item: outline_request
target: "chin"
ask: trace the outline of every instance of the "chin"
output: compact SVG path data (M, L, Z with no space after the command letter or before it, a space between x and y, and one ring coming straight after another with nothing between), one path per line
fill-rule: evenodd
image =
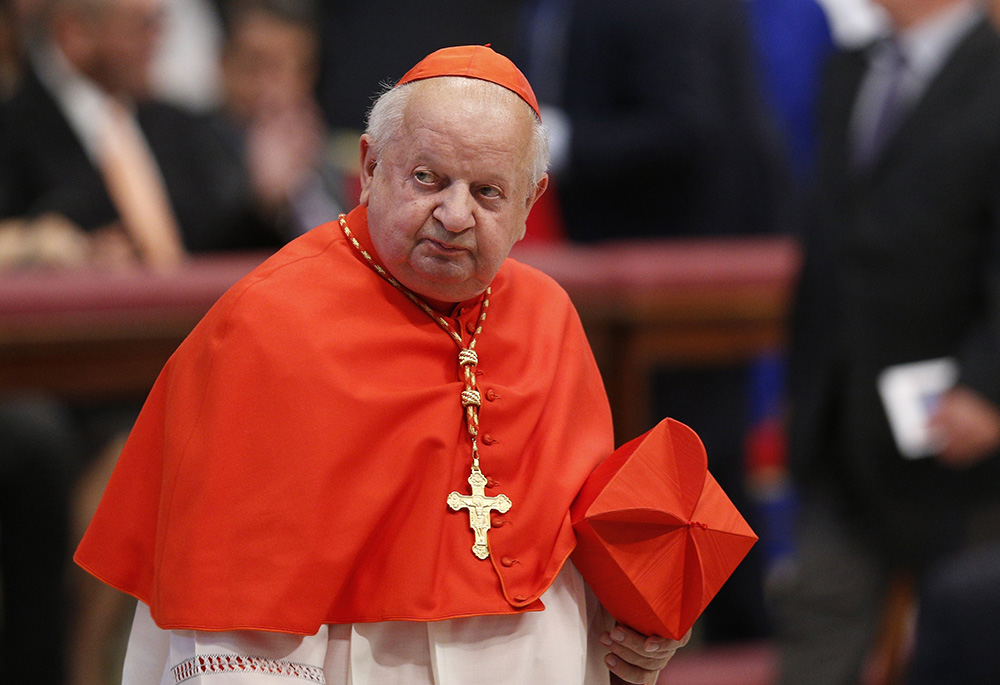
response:
M453 273L443 273L436 271L415 270L408 279L412 285L404 283L408 287L415 292L424 296L439 300L456 302L476 296L472 295L461 296L465 293L473 292L475 288L470 286L467 278L455 278Z
M441 303L445 303L452 304L473 298L477 295L466 289L453 289L424 287L419 290L413 290L426 299Z

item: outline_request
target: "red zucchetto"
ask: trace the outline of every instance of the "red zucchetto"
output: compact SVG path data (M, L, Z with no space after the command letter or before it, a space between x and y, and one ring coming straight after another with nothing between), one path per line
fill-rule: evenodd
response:
M541 119L539 107L531 86L524 75L510 59L496 52L489 46L468 45L440 49L430 54L414 66L399 80L398 85L424 79L446 76L455 76L485 80L501 86L515 93L531 107L537 116Z

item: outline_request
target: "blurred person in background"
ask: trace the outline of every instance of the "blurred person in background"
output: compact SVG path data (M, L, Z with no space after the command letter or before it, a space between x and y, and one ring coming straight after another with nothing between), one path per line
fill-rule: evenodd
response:
M0 107L13 94L20 80L22 57L20 26L12 0L1 0L0 5Z
M919 616L914 638L912 662L907 685L957 685L961 683L1000 682L1000 652L995 648L1000 642L1000 566L1000 543L991 543L960 550L932 566L920 588L918 596ZM994 26L1000 25L1000 1L990 0L989 7Z
M977 545L950 556L934 566L928 573L918 595L919 612L907 685L959 685L1000 682L1000 654L997 649L1000 639L1000 550L1000 544Z
M233 0L225 6L227 37L222 56L223 113L229 122L235 151L247 166L261 220L273 224L275 231L286 238L295 237L341 213L344 182L329 153L328 135L316 96L320 53L316 6L311 0Z
M63 654L67 631L66 552L71 542L69 503L73 469L78 461L77 446L64 409L46 399L32 398L0 399L0 607L0 677L6 682L65 682ZM22 79L24 56L24 34L31 7L22 1L4 0L0 4L0 132L5 128L5 106ZM15 234L0 230L0 274L3 270L2 256L12 250L6 244Z
M160 0L51 0L23 14L24 64L18 87L4 106L0 135L0 270L38 268L172 269L192 252L276 247L282 239L260 228L247 171L229 154L216 122L151 97L150 68L162 27L164 7ZM126 605L113 593L79 575L71 602L62 601L61 616L72 615L71 647L65 647L58 616L44 640L30 631L42 617L19 611L24 602L38 602L38 614L45 613L39 597L56 598L72 540L86 524L125 434L138 411L137 403L80 402L69 405L50 398L16 397L4 399L0 421L17 429L3 434L3 488L16 488L20 497L4 497L3 518L4 636L44 647L51 677L39 677L38 659L24 658L22 651L3 661L3 681L60 683L65 652L71 652L68 681L80 685L103 682L104 661ZM18 545L35 544L38 553L20 553ZM40 506L50 513L46 518L33 514ZM72 488L72 505L65 501Z
M163 0L161 34L150 68L151 91L156 98L194 111L205 112L218 106L221 99L221 81L220 58L225 38L220 5L223 0Z
M776 599L782 639L781 682L816 685L858 682L874 642L888 590L909 579L919 583L927 570L942 560L1000 539L1000 278L1000 41L980 4L966 0L880 0L894 29L889 36L864 49L844 50L832 59L822 91L817 181L802 234L806 254L794 308L790 362L790 460L803 501L797 540L797 574ZM889 417L899 403L880 397L880 379L888 368L913 380L917 363L948 359L957 367L957 383L939 395L929 391L921 405L927 412L927 441L912 450L894 437Z
M161 0L52 0L43 14L38 39L29 46L29 62L21 85L10 101L0 141L0 219L14 219L5 228L21 230L20 253L6 260L22 266L38 257L75 265L89 260L120 265L137 262L165 265L178 262L186 252L277 245L275 236L255 234L246 219L253 210L252 195L244 169L232 162L215 127L206 119L150 98L149 69L163 18ZM66 252L51 256L33 243L47 228L65 242Z
M72 541L69 504L73 475L80 459L79 439L72 429L72 420L65 407L44 398L28 397L15 400L0 399L0 605L3 611L0 626L0 680L6 683L64 683L66 675L65 650L70 601L66 585L67 552Z

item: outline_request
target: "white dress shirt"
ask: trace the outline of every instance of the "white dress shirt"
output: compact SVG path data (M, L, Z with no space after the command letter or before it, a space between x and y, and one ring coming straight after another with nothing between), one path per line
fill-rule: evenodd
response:
M953 51L968 32L983 17L984 9L973 0L967 0L947 8L927 20L898 33L894 40L905 62L905 69L898 88L903 110L909 109L918 101ZM861 85L852 115L851 128L852 140L859 141L872 135L881 110L882 96L892 76L893 47L886 42L875 47L870 54L870 65ZM859 146L863 147L867 142L861 142Z

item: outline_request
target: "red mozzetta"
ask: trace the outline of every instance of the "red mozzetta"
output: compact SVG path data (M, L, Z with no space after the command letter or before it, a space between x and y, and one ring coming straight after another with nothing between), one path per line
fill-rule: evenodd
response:
M312 634L324 623L438 619L542 609L539 600L575 546L569 509L584 480L613 448L611 420L603 385L578 318L567 296L549 277L512 260L506 261L492 284L489 312L479 339L480 453L489 495L506 494L514 504L507 514L494 513L488 560L472 555L468 514L447 507L450 491L468 492L470 451L460 398L462 388L455 342L428 316L372 270L346 238L335 221L292 242L227 292L168 361L148 398L75 560L92 574L147 603L162 628L210 630L252 629ZM479 298L445 313L468 340L481 311ZM346 217L351 230L371 253L364 208Z

